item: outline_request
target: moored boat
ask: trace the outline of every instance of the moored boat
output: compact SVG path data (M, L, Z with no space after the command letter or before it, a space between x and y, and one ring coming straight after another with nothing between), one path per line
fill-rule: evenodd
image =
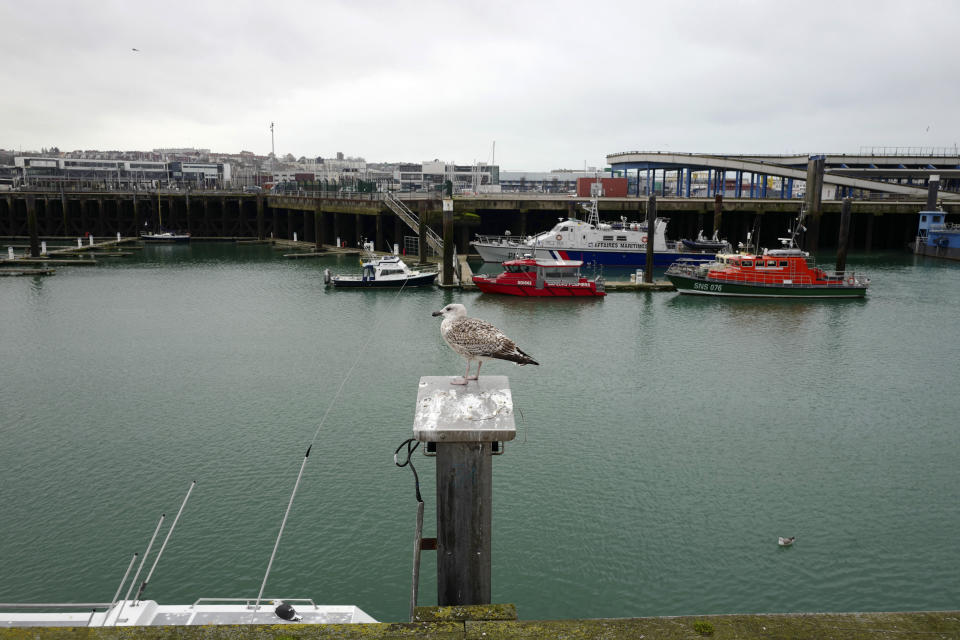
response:
M915 254L920 255L960 260L960 224L946 222L946 212L938 211L920 211L917 235L914 242L910 245Z
M867 277L854 271L830 272L816 266L808 254L794 245L797 231L802 228L802 218L789 238L780 238L783 247L756 254L744 252L733 254L718 254L714 262L700 263L680 260L671 265L664 274L680 293L719 296L800 298L864 298L870 281Z
M191 233L178 233L166 231L160 231L162 232L150 233L141 233L140 238L144 243L185 243L190 241Z
M426 271L412 270L396 255L377 256L362 260L362 272L358 275L332 275L328 269L324 271L324 283L332 284L335 288L393 288L430 286L434 283L438 275L438 271Z
M714 233L712 238L706 238L701 230L696 240L684 239L680 241L685 249L696 252L715 253L722 253L732 251L732 247L729 242L719 238L717 232Z
M522 296L549 297L585 297L606 295L602 277L586 278L580 274L581 260L570 260L537 259L528 256L503 262L504 272L495 276L479 275L473 276L473 282L483 292Z
M509 235L499 236L478 235L471 244L485 262L502 262L529 254L535 258L561 260L578 260L584 263L608 266L645 267L648 237L647 222L628 222L624 217L618 222L600 222L595 199L590 206L587 221L572 218L562 219L549 230L521 240ZM666 240L667 219L656 218L653 235L655 266L666 266L681 258L707 261L714 259L716 251L704 250L687 247L682 243Z

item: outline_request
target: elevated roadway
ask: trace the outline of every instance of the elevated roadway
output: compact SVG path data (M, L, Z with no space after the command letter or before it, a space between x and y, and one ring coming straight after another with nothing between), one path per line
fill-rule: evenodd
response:
M960 156L942 156L932 157L827 155L824 184L926 200L927 186L911 186L858 176L865 175L878 178L927 180L930 175L940 175L942 186L960 179ZM616 171L649 169L698 171L705 170L731 171L806 181L807 156L740 156L635 151L607 155L607 163ZM941 189L939 196L941 200L960 202L960 192Z

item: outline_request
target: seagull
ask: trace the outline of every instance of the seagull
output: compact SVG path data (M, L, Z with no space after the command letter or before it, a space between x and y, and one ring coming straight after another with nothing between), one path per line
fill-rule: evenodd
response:
M782 537L778 537L778 542L779 546L784 547L792 545L796 538L795 536L786 538Z
M139 49L136 48L132 48L132 51L135 52L139 52Z
M433 316L444 316L440 327L441 335L453 351L465 358L467 362L466 374L461 378L454 378L450 384L466 385L469 380L478 380L480 367L483 361L497 359L512 361L519 365L540 364L520 349L504 333L488 322L479 319L467 317L464 305L453 303L445 306L442 310L433 312ZM469 376L469 370L473 360L478 362L476 376Z
M294 622L302 621L302 616L298 614L292 606L281 601L274 601L270 604L275 604L279 602L278 606L274 610L276 615L282 619Z

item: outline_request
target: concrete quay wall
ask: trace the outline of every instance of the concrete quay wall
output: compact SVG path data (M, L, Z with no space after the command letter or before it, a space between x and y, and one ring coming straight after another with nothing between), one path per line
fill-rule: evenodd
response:
M0 195L0 237L28 237L32 211L40 237L115 236L118 231L126 238L161 226L167 229L187 231L196 237L219 238L294 239L322 244L346 243L356 247L362 238L375 241L378 250L416 234L391 211L377 194L355 194L351 197L336 198L313 195L255 195L219 192L176 192L156 194L107 192L11 192ZM549 229L560 217L585 217L582 200L563 195L489 194L454 198L454 239L459 255L469 252L469 243L475 234L501 234L507 231L522 236ZM901 249L916 235L917 213L925 203L911 200L858 200L852 204L852 249ZM780 200L728 199L722 202L720 235L736 243L745 240L747 233L758 227L763 246L776 246L776 238L784 235L801 207L801 201ZM712 199L658 198L658 215L669 218L668 236L673 239L695 237L699 231L713 232L715 204ZM602 198L598 205L602 220L643 220L646 215L647 198ZM819 246L835 246L840 216L841 201L823 201ZM412 193L405 203L437 230L441 227L441 201ZM960 217L960 203L944 202L944 208L950 216Z

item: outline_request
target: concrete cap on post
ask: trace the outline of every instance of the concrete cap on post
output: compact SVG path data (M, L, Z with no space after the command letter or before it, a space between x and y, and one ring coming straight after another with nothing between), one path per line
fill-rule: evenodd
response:
M413 429L415 438L422 442L504 442L513 440L516 436L512 397L508 376L483 376L477 381L471 380L465 385L451 385L449 376L424 376L420 378Z

